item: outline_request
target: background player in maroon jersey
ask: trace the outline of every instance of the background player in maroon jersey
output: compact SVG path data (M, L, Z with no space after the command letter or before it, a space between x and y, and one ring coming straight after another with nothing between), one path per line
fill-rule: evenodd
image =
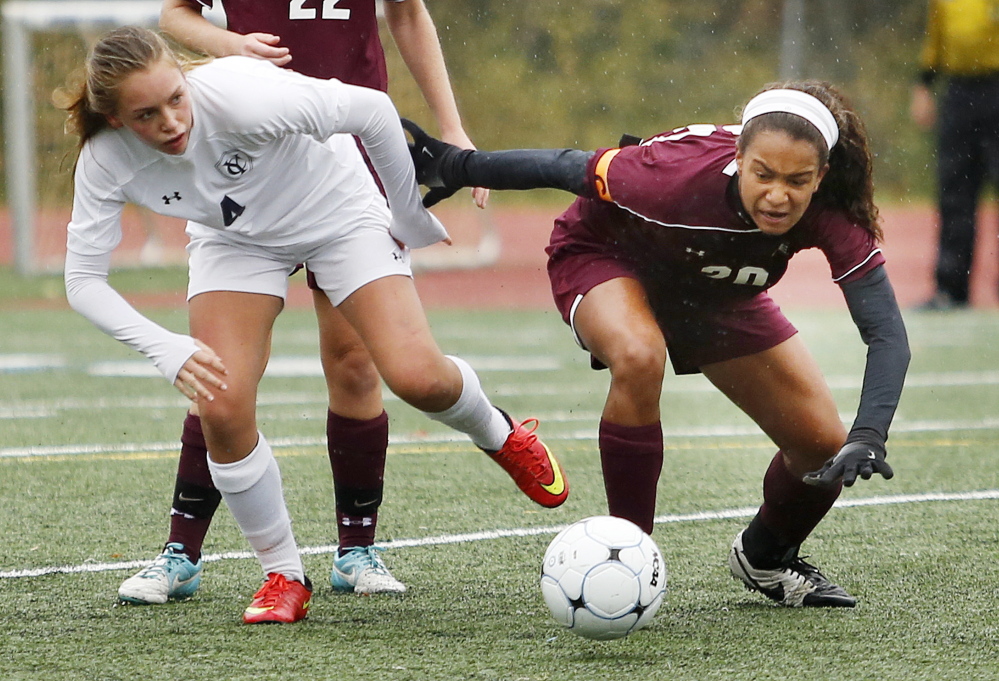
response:
M906 333L878 244L881 234L873 194L871 155L862 121L829 84L809 81L769 86L744 107L742 126L691 125L622 147L588 152L573 150L462 151L435 140L407 121L419 181L437 189L427 204L465 184L500 189L561 188L581 197L556 221L549 248L549 273L556 304L580 345L592 354L594 366L610 368L611 382L599 429L599 445L609 511L651 531L663 454L659 401L667 353L677 373L702 373L760 426L779 448L763 480L764 503L748 527L735 538L729 558L731 572L747 586L786 606L854 606L855 599L797 556L801 544L829 510L843 487L876 473L892 478L884 448L910 357ZM862 393L855 420L847 433L821 372L795 330L765 291L781 278L791 257L804 248L822 249L868 350Z
M406 587L393 577L373 547L382 492L389 419L383 409L380 378L360 338L309 277L320 329L320 351L329 394L327 437L334 484L340 549L330 576L334 589L367 593L402 592ZM388 83L374 0L223 0L228 29L216 27L202 16L202 6L212 7L212 0L164 0L160 26L185 46L214 56L243 55L261 58L308 75L386 91ZM167 546L155 563L122 583L119 598L135 604L165 603L169 598L189 596L197 587L203 541L220 500L207 468L207 452L199 418L193 410L185 421ZM462 148L474 148L463 128L447 74L435 26L422 0L388 0L384 4L386 22L403 58L435 116L443 139ZM472 197L481 208L486 204L489 190L475 189Z

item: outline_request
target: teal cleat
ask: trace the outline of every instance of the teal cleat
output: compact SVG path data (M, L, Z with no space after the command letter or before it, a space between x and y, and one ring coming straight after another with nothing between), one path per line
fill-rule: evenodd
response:
M178 543L168 543L161 554L149 565L122 583L118 591L118 597L122 602L139 605L163 604L170 600L181 600L189 598L196 592L200 585L202 570L202 561L193 564L184 552L184 546Z

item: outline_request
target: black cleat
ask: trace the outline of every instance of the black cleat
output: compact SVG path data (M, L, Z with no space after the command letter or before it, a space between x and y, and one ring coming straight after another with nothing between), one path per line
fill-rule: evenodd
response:
M818 568L797 557L797 549L779 567L771 569L755 569L749 562L745 554L742 542L743 531L734 540L729 556L729 564L733 577L742 581L749 590L758 592L784 606L791 607L854 607L857 600L839 586L832 583L822 575Z

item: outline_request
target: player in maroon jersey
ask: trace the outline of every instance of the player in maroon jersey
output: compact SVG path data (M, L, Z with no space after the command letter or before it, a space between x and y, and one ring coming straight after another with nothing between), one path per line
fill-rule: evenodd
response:
M611 382L599 429L599 445L609 511L652 531L657 483L664 460L659 402L667 354L677 374L700 372L754 420L779 448L763 480L763 505L748 527L735 538L729 558L731 572L749 587L786 606L854 606L855 599L798 557L799 547L832 506L842 488L876 473L892 478L884 448L910 357L906 333L878 244L881 234L873 198L870 149L862 122L837 91L825 83L811 81L770 85L745 105L742 126L693 125L661 134L629 146L588 152L573 150L462 151L435 140L407 121L418 179L434 189L424 198L427 205L468 184L499 189L561 188L581 197L556 221L549 248L549 273L556 305L596 367L610 367ZM766 292L782 277L793 254L808 248L822 249L868 350L862 393L855 420L847 433L821 371L793 327Z
M372 360L356 333L309 276L320 329L320 350L329 393L327 433L330 460L333 471L340 549L330 578L336 589L369 593L404 591L404 585L393 577L373 547L382 492L389 423L382 404L381 381ZM187 47L215 56L242 55L257 57L308 75L386 91L388 82L374 0L222 0L227 20L227 29L218 28L202 16L202 6L212 7L212 0L164 0L160 26ZM201 569L200 556L204 539L220 499L207 467L207 452L199 418L192 409L184 424L181 452L171 512L170 534L164 551L154 564L125 581L118 590L120 599L137 604L165 603L169 598L190 596L197 587ZM463 128L452 93L434 24L422 0L388 0L385 4L385 19L403 58L434 114L444 139L462 148L474 148ZM486 205L488 190L474 189L473 198L480 207Z

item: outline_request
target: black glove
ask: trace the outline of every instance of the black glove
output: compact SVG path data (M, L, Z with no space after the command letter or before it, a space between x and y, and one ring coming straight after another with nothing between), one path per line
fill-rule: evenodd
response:
M851 433L846 442L834 458L830 458L819 470L804 475L803 481L810 485L827 487L832 485L841 478L844 485L848 487L853 485L858 475L865 480L869 480L876 471L887 480L892 478L894 474L892 469L885 459L886 451L883 439L877 434L867 429L863 429L858 434Z
M428 208L451 196L460 189L462 185L448 186L443 179L442 168L449 163L453 163L456 157L462 150L455 146L432 137L410 120L403 118L401 122L403 127L413 138L413 142L408 145L416 172L416 180L420 184L430 187L430 191L423 197L423 205Z

